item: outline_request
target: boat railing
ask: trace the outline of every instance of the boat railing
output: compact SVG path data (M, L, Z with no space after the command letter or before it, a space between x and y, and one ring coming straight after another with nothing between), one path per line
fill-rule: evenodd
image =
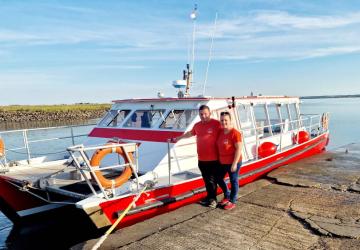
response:
M71 145L75 145L81 142L81 138L86 137L95 124L87 124L83 125L61 126L55 127L35 128L4 131L0 131L0 136L3 140L5 145L4 160L6 166L8 163L25 160L29 164L35 158L46 156L55 156L59 157L62 153L62 159L67 153L66 148Z
M94 195L101 198L109 199L112 197L116 196L116 187L109 188L105 188L102 184L98 178L96 174L97 171L112 170L123 169L128 166L131 167L133 175L135 176L136 186L137 193L140 189L139 179L138 172L138 147L137 143L112 143L104 145L96 146L85 146L81 144L69 147L67 149L73 161L74 165L88 185ZM86 152L95 152L103 149L112 148L114 152L116 147L120 147L124 153L126 158L128 159L128 163L121 163L119 156L118 159L118 164L104 167L98 166L92 166L90 162L91 162ZM100 189L102 196L95 190L97 185ZM134 161L130 160L133 159L128 155L132 153L134 157ZM95 180L92 183L91 179Z
M249 143L256 145L255 155L248 152L248 147L244 146L242 150L248 160L257 160L259 157L258 152L258 148L261 142L274 137L277 136L279 141L278 148L278 152L282 152L286 146L284 146L284 136L291 137L291 144L298 144L298 140L294 139L296 134L301 130L309 132L309 136L314 137L326 132L321 123L321 115L307 114L301 114L300 119L290 121L286 119L285 121L278 123L271 124L265 125L262 122L262 125L251 128L245 128L239 130L243 133L243 140L244 144ZM172 164L174 163L179 165L179 159L176 153L176 149L183 147L192 145L197 143L195 142L187 143L176 146L176 148L171 146L171 142L169 139L167 148L168 152L168 181L169 185L171 184ZM254 141L249 141L250 137L244 135L252 135L250 136L256 140ZM196 157L196 152L195 154L191 157Z
M309 132L309 136L314 137L326 132L327 128L324 128L321 123L322 117L321 115L307 114L301 114L300 119L292 120L291 121L286 119L284 122L277 123L264 125L262 124L259 126L248 128L241 129L242 133L248 135L254 136L255 138L256 151L255 154L254 159L258 160L258 150L260 142L272 137L279 135L279 141L278 150L281 152L283 149L283 139L284 135L290 132L292 137L294 137L301 130ZM249 139L248 136L243 136L244 144ZM249 154L246 147L243 148L249 160ZM294 143L298 144L298 140L294 140Z

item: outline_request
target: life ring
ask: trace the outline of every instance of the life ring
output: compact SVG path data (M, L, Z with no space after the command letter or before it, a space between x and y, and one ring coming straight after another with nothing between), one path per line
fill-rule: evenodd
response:
M327 113L323 113L321 119L321 123L324 130L328 130L329 120L329 114Z
M123 171L122 174L114 179L109 179L104 176L100 170L98 170L94 171L95 174L97 178L101 184L104 188L113 188L118 187L125 183L130 178L132 174L132 170L130 166L126 166ZM122 157L124 159L125 163L128 163L133 162L133 158L132 154L128 154L128 155L130 159L128 159L122 147L117 146L119 147L101 149L97 150L93 155L90 161L90 165L94 167L98 167L105 156L111 153L116 153Z
M0 138L0 157L3 157L5 154L5 145L3 139Z

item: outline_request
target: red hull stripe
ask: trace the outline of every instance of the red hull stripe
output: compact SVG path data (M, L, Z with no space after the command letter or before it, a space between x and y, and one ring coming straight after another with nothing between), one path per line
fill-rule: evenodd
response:
M91 137L110 138L114 138L114 137L122 139L133 140L145 141L160 142L167 142L167 140L181 135L184 134L181 132L152 130L126 129L100 128L95 128L90 132L89 136Z
M156 192L148 192L146 197L139 199L137 209L133 209L123 220L121 225L118 227L124 227L165 212L168 212L186 204L189 204L202 198L206 195L203 182L201 177L194 180L169 187L156 190ZM240 173L239 184L243 185L253 181L275 168L315 154L321 152L325 146L328 134L324 134L315 139L299 145L289 150L241 167ZM99 204L107 218L112 222L117 218L114 218L114 213L117 215L125 209L125 205L132 201L133 196L122 198L121 202L118 200L109 201ZM163 194L168 194L168 198L157 200L155 199ZM147 204L146 199L150 198L154 198L154 202ZM218 189L218 193L221 193L220 189Z

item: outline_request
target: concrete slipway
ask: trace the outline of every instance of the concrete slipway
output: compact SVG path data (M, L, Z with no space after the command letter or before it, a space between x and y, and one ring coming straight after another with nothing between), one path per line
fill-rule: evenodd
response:
M282 167L268 174L266 178L257 181L240 188L239 199L237 208L231 211L225 211L221 209L210 209L197 204L193 204L117 231L109 236L100 249L278 249L360 249L360 144L351 144L330 152L326 152L290 165ZM73 247L73 249L90 249L96 243L93 239Z

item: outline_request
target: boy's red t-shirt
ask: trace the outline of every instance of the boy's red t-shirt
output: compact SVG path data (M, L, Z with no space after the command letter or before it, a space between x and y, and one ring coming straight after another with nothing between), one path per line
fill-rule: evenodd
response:
M232 164L235 156L235 152L236 148L235 147L235 143L241 142L242 138L241 133L237 130L233 128L228 134L225 134L223 128L219 133L219 135L217 141L217 147L219 154L219 159L221 164ZM241 157L240 156L239 162L241 161Z
M195 124L191 131L192 135L196 135L198 159L201 161L213 161L218 160L218 156L216 142L220 128L221 127L220 122L214 119L211 119L207 122L199 122Z

